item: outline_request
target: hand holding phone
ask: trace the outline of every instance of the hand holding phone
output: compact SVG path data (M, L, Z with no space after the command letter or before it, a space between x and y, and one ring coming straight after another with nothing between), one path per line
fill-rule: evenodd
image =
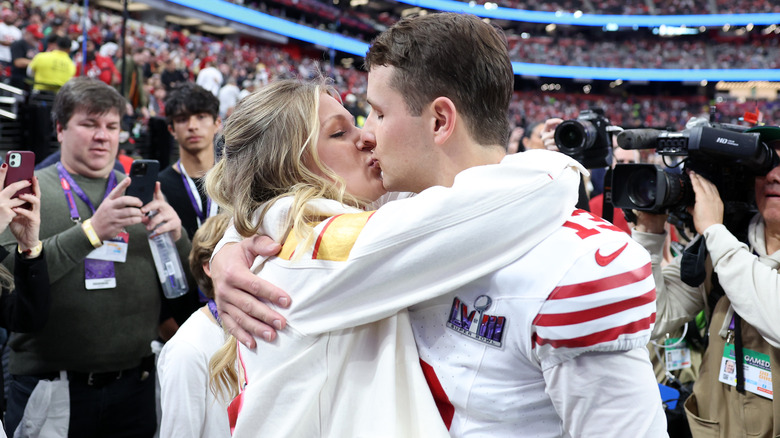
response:
M39 236L40 218L40 192L34 174L35 157L33 152L27 151L9 151L6 156L6 160L3 166L5 176L2 186L2 196L0 200L5 207L0 215L0 232L8 226L17 241L21 250L30 249L40 244ZM29 181L29 185L14 192L13 184L20 186L22 181ZM26 199L18 199L24 194Z
M130 171L131 182L124 195L138 197L142 202L144 206L153 200L155 185L158 177L159 169L159 162L156 160L147 160L143 159L133 161Z
M29 181L31 185L20 190L15 193L11 198L17 198L22 194L33 194L32 181L34 172L35 160L35 156L33 152L29 151L16 151L12 150L7 152L5 162L8 167L5 180L4 188L16 182L25 180ZM26 202L23 207L28 209L32 207Z
M5 162L8 166L4 187L16 182L24 180L32 182L34 172L35 160L35 156L33 152L29 151L8 151L6 157ZM21 194L26 193L32 194L32 187L27 187L17 192L13 197L17 197Z

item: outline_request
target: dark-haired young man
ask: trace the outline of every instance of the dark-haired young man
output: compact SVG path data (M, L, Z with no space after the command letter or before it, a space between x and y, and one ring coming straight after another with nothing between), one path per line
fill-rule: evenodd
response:
M214 139L221 126L221 120L219 116L219 101L212 93L193 83L185 83L172 90L165 99L166 117L169 131L178 144L179 160L161 172L159 178L164 195L182 220L182 224L190 239L207 218L217 213L217 205L207 197L202 182L205 173L215 165ZM172 306L173 315L177 322L182 323L200 306L198 298L197 286L191 281L191 290L183 297L169 302Z

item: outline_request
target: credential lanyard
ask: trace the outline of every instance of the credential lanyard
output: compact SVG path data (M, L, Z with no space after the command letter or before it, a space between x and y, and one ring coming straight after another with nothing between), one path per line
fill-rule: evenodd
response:
M60 162L56 163L57 168L60 179L61 186L65 195L69 207L71 218L77 224L81 219L75 202L74 193L89 207L93 214L96 210L84 191L80 187ZM111 191L116 187L117 183L116 176L112 170L108 178L108 182L103 199L107 198Z
M222 326L221 320L219 316L216 304L214 300L213 299L209 299L207 304L210 311L219 325Z
M734 344L736 368L736 390L740 393L744 394L745 390L744 363L744 357L741 324L741 317L734 311L728 330L732 330L734 334Z
M207 203L205 211L202 207L202 199L199 191L194 181L187 173L180 159L177 162L181 174L182 180L194 210L197 216L199 227L209 217L215 215L217 211L217 205L212 203L211 199L207 197Z

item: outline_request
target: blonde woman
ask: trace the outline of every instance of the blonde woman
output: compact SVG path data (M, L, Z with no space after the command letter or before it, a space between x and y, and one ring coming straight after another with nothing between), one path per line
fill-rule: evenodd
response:
M226 342L214 301L208 262L214 248L228 227L230 217L221 213L207 219L193 236L189 261L190 269L200 291L209 299L207 304L196 311L186 320L171 339L165 343L157 363L158 377L161 389L161 413L160 436L168 438L229 438L230 434L224 400L215 398L208 387L210 358Z
M284 80L267 86L244 99L226 124L224 157L206 177L209 196L233 214L234 226L222 241L264 234L284 244L278 258L255 260L254 273L282 287L293 295L290 309L275 309L284 315L288 323L273 342L261 344L257 349L238 348L238 377L235 372L236 342L228 343L229 355L216 354L212 361L217 386L235 393L237 380L244 389L228 410L235 436L410 437L448 436L421 368L406 307L439 297L518 258L561 224L574 205L579 174L575 162L560 154L541 152L497 164L477 166L460 172L450 188L434 187L414 197L388 203L375 212L363 211L364 206L384 193L379 166L350 115L323 86ZM536 210L552 198L563 201L545 207L550 215L536 215L514 222L513 213L522 206ZM521 237L504 238L505 226L528 229ZM446 258L466 248L473 257L467 261Z
M302 242L300 256L312 245L314 224L336 214L358 212L385 193L378 169L368 149L360 147L360 131L349 112L335 98L335 91L323 83L312 83L290 80L272 83L242 100L226 124L224 157L207 176L207 190L211 198L232 213L235 229L244 237L260 233ZM273 411L246 405L253 412L265 411L262 421L243 422L234 432L234 436L363 436L376 433L376 426L393 436L448 437L422 374L407 316L404 312L358 329L343 330L311 335L292 332L275 346L264 348L260 356L242 355L240 372L258 394L273 394ZM212 362L217 388L236 396L237 377L235 373L236 341L231 339L226 345L227 354L216 353ZM251 416L245 411L237 412L238 400L233 408L231 423ZM367 393L381 401L381 405L361 403ZM267 374L270 378L255 382L256 374Z

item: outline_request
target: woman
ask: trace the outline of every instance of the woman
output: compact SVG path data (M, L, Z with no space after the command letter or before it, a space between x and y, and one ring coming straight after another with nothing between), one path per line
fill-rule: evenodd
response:
M47 265L43 253L43 246L39 238L40 216L40 193L37 177L33 177L32 181L18 181L5 187L5 179L8 169L8 163L3 163L0 168L0 233L8 227L17 242L13 265L13 275L6 267L11 260L6 260L9 255L8 248L0 247L0 258L6 266L0 266L0 285L3 289L0 293L0 326L15 332L30 332L40 329L47 322L49 311L49 282ZM33 190L33 194L23 194L13 197L19 190L31 186ZM25 208L24 203L29 203L29 208Z
M208 304L193 313L170 340L166 342L157 362L158 378L160 382L161 408L160 436L171 438L211 438L230 437L224 400L214 398L208 388L210 358L226 342L213 298L213 290L209 272L209 260L214 248L228 227L231 218L224 213L208 218L193 236L189 261L190 269L200 291L209 299Z
M49 276L46 261L43 255L43 246L39 238L40 216L40 192L37 177L33 177L32 181L19 181L6 186L5 181L8 170L8 163L3 163L0 167L0 234L8 228L15 238L17 243L13 258L13 275L5 265L9 265L9 248L0 247L0 260L5 262L0 269L0 326L14 332L31 332L42 328L48 320L50 300ZM32 194L27 193L14 196L19 190L32 186ZM0 437L5 437L4 431L0 428Z
M336 92L324 84L293 81L277 81L242 100L226 124L224 157L207 176L207 191L212 198L232 214L235 228L244 237L265 233L282 242L287 238L287 251L294 261L312 252L313 230L317 223L336 214L358 212L384 194L380 172L368 149L361 148L360 133L348 111L334 97ZM235 436L369 436L448 437L422 373L407 315L404 310L385 319L358 327L310 335L295 330L294 320L274 344L264 346L254 352L241 351L239 373L248 390L231 407L231 428L235 426ZM227 354L216 354L211 361L217 389L236 394L236 341L226 343Z

